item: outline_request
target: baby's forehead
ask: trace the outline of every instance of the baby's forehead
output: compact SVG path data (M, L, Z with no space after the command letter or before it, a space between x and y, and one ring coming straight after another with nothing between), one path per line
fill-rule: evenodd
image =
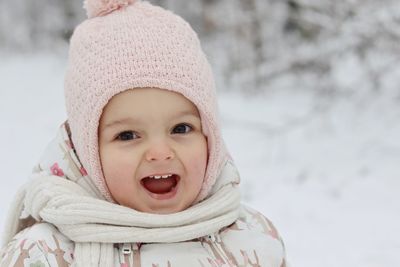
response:
M151 111L156 108L164 108L166 111L169 110L180 113L191 112L195 115L199 114L197 106L193 102L183 95L179 93L172 91L164 89L154 88L137 88L133 89L130 89L113 96L108 102L105 108L106 109L109 107L116 109L116 106L124 107L128 107L132 109Z
M141 88L137 89L128 90L112 97L104 109L103 112L100 124L102 129L111 127L115 125L128 124L147 124L153 122L165 122L174 121L178 119L200 119L200 114L197 108L192 102L182 95L171 91L153 88Z

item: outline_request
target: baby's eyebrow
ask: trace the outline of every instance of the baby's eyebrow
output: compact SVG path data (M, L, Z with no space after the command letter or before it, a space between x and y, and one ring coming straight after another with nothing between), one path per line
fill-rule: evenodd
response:
M117 125L133 123L137 123L137 121L131 118L122 118L124 119L120 119L112 121L106 124L103 128L104 131L105 129L115 127Z
M194 110L190 109L191 110L183 110L179 112L174 115L175 118L186 116L189 116L200 117L198 113Z
M106 129L114 127L117 125L126 124L138 124L139 122L138 120L128 117L129 118L124 118L112 121L108 123L103 127L102 131L104 131ZM173 115L173 117L171 117L171 119L188 116L192 116L198 118L200 118L198 113L194 110L182 110Z

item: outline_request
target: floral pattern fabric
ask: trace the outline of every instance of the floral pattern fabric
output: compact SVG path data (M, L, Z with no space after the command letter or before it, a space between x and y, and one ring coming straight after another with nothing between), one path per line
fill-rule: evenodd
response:
M38 267L46 267L55 266L62 267L71 266L73 259L74 244L64 236L52 225L45 223L39 223L20 231L2 252L0 266L3 267L17 267L21 266Z

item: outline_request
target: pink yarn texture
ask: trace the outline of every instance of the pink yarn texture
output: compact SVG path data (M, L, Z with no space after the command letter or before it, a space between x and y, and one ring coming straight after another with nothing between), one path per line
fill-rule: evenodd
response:
M198 37L187 22L171 12L144 1L97 1L91 0L86 3L90 16L74 30L70 43L69 58L65 78L65 92L66 106L73 142L80 160L97 187L107 200L114 201L106 185L101 168L98 145L98 127L103 108L113 96L125 90L143 87L155 87L180 93L196 105L200 113L204 133L208 139L209 157L205 180L197 201L204 199L210 191L228 155L221 137L217 115L217 100L214 80L211 68L201 48ZM95 14L103 15L91 18Z
M88 18L92 18L98 16L103 16L108 14L115 10L120 9L126 7L131 4L132 4L137 0L87 0L85 1L84 2L84 8L86 9Z

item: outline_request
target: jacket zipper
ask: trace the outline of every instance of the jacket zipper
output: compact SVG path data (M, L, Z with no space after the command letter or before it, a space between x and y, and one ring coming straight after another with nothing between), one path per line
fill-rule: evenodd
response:
M207 238L214 244L218 251L221 257L229 267L234 267L236 266L232 266L228 256L226 254L222 248L219 244L218 242L221 242L221 239L218 233L216 234L209 234Z
M141 266L140 261L140 254L139 250L140 250L141 243L122 243L124 244L120 244L119 249L120 253L119 254L121 267L139 267Z
M131 256L132 252L132 248L131 244L127 243L122 243L124 244L120 245L120 259L121 267L131 267L131 262L133 262L133 260Z

